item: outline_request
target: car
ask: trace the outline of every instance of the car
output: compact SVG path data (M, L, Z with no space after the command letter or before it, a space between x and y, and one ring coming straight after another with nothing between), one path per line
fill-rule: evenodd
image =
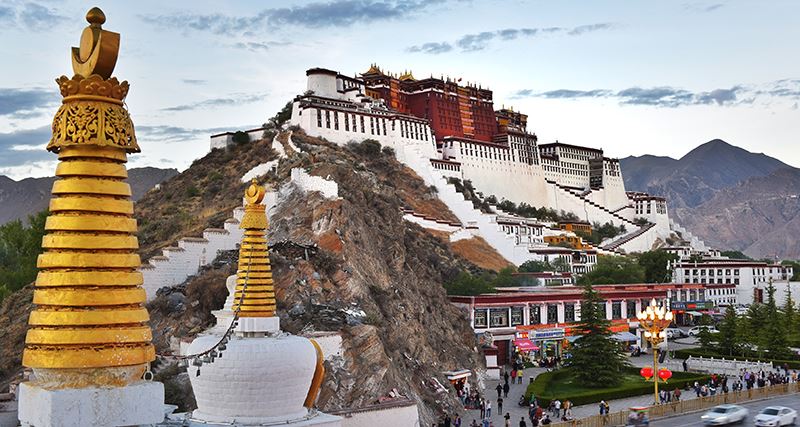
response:
M702 329L706 329L707 330L711 333L715 333L720 332L713 326L696 326L690 329L689 328L688 335L691 336L695 336L699 335L699 334Z
M675 339L684 337L688 336L686 332L686 331L683 330L679 328L667 328L665 329L667 336L668 339Z
M726 404L713 407L700 417L705 425L723 425L745 421L744 420L748 417L749 411L742 406L730 404Z
M777 427L796 424L798 412L791 408L780 406L769 406L764 409L754 417L754 424L758 427Z

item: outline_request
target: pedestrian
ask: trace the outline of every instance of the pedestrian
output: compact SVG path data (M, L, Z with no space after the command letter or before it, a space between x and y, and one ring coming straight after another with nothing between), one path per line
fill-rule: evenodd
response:
M522 385L524 373L523 369L519 369L517 373L517 383Z
M688 372L688 358L686 359L684 359L682 363L684 372Z
M511 383L515 383L517 372L517 370L516 369L512 369L511 374Z
M561 403L558 399L555 399L553 403L554 405L553 412L555 416L559 416L560 413Z
M605 413L605 401L603 400L601 400L599 404L599 413L600 415L604 415Z
M509 379L509 375L508 371L504 371L504 383L507 384L508 384Z
M503 390L503 386L502 386L498 383L497 387L495 388L497 392L497 397L500 398Z
M477 423L476 419L473 419L472 422L469 427L479 427L478 423Z
M547 425L551 424L551 421L548 414L547 416L545 413L545 415L541 422L542 425Z
M481 397L479 405L481 413L480 417L483 419L486 415L486 411L485 400L482 398Z
M503 406L503 402L504 402L503 398L498 398L497 403L497 411L498 413L502 413Z
M507 398L509 393L510 387L508 383L505 383L502 389L503 393L503 397Z
M456 415L454 419L453 420L453 427L461 427L462 421L460 417L460 415Z
M566 412L572 408L572 402L568 400L565 400L562 405L564 413L566 416Z
M492 402L488 401L486 403L486 418L491 418L491 403Z
M482 422L483 426L484 427L490 427L490 422L488 418L484 418Z
M505 427L511 427L511 423L510 418L511 418L510 413L507 412L504 416L504 423Z
M527 427L527 423L525 421L524 417L521 417L519 424L519 427Z
M535 418L531 419L531 426L534 427L538 427L539 423L539 419L538 418Z
M681 390L677 387L676 387L673 394L676 402L680 400Z

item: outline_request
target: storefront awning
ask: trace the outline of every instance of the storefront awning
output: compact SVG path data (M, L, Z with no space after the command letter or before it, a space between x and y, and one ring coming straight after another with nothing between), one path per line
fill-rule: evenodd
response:
M702 316L702 313L701 313L697 311L688 311L685 313L694 316Z
M619 332L613 335L612 334L612 338L618 341L623 342L628 342L637 341L637 336L629 332Z
M572 335L574 336L570 336L566 337L569 342L572 343L574 342L579 338L583 335Z
M534 344L531 340L527 339L514 339L514 346L522 352L527 352L539 350L539 347Z

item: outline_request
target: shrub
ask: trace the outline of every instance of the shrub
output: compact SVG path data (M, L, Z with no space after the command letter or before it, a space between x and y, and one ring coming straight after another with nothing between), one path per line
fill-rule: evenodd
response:
M232 141L237 144L242 144L250 142L250 137L246 132L240 131L236 131L232 137Z
M578 389L574 391L555 395L547 389L552 390L552 385L564 380L573 373L568 369L561 369L556 371L546 372L538 375L533 383L529 384L525 394L526 400L530 399L531 394L535 395L540 405L547 407L553 399L563 400L568 399L575 405L582 405L603 400L607 401L653 393L653 384L643 380L639 383L627 383L614 387L591 389ZM666 385L670 391L676 388L685 389L687 385L692 384L696 381L701 383L709 380L710 376L701 374L678 372L673 372L673 376ZM639 376L639 368L627 368L625 372Z
M388 147L383 147L381 151L384 155L394 157L395 153L394 149L391 147L386 146Z
M192 185L186 188L186 196L189 197L195 197L199 195L200 191L193 185Z

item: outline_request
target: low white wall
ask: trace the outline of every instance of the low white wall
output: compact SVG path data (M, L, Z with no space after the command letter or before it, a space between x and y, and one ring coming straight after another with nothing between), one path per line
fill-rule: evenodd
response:
M343 413L335 413L342 418L342 427L373 427L377 426L386 427L408 427L419 426L419 417L416 403L411 405L382 409L358 411Z

